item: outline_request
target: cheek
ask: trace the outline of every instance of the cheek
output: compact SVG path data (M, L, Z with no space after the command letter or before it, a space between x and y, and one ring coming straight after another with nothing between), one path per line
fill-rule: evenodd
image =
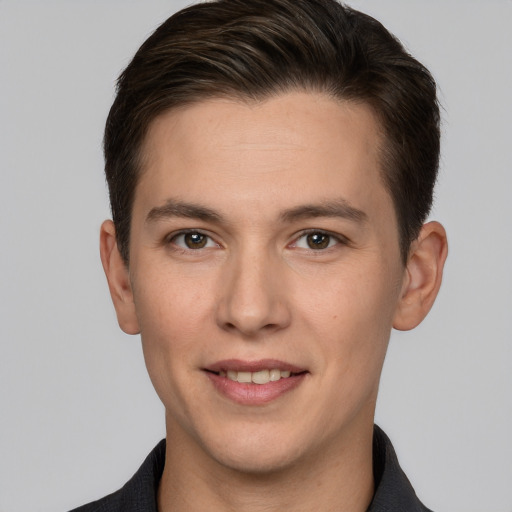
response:
M168 395L176 389L175 383L180 381L186 373L198 365L192 357L198 353L198 344L206 339L205 326L205 318L208 314L209 306L206 302L210 294L193 282L184 282L174 276L159 271L158 275L147 274L138 277L134 287L134 297L141 336L143 352L149 375L157 392L165 404L171 399Z
M138 276L134 289L134 297L139 324L143 338L149 338L153 341L166 345L185 344L190 343L194 334L200 327L210 307L211 293L205 281L197 278L184 278L176 272L165 271L165 267L161 266L148 264L147 268L159 268L158 272L153 273L149 272L142 276Z
M334 359L340 367L349 372L357 372L376 368L380 365L384 357L391 330L394 312L399 292L395 272L390 272L388 266L386 272L378 267L372 272L361 270L355 267L345 268L335 276L332 276L322 289L309 294L304 311L310 328L317 331L317 339L323 340L325 356Z

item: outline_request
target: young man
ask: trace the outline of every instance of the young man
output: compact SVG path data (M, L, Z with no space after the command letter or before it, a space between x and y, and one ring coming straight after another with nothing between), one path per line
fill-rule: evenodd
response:
M191 6L168 19L142 46L121 76L105 132L106 171L113 215L101 228L101 256L121 329L130 334L140 334L149 375L166 409L166 436L123 489L78 511L358 511L425 511L399 465L388 437L373 423L380 374L392 328L411 329L421 322L432 306L440 286L447 245L444 229L436 222L425 223L431 204L439 157L439 116L434 79L376 20L329 0L224 0Z

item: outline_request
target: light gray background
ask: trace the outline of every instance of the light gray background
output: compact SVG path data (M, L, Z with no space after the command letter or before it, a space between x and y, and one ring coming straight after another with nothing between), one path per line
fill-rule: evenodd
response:
M98 257L98 228L108 212L100 146L104 120L113 97L113 82L145 37L185 1L56 1L0 0L0 278L0 512L62 511L115 490L129 478L164 432L163 411L146 374L138 338L126 336L118 329ZM443 221L449 233L450 251L443 288L430 317L414 332L393 334L382 382L377 420L392 438L401 461L422 500L437 512L511 512L512 452L512 367L511 360L512 270L512 139L512 1L358 0L351 4L376 16L404 42L411 52L430 67L439 83L445 111L442 167L433 218Z

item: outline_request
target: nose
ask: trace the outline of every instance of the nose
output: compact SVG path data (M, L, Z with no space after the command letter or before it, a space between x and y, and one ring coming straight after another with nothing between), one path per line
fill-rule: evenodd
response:
M247 338L256 338L285 328L290 324L291 313L287 297L287 288L284 281L283 270L279 264L278 257L272 258L263 251L258 253L254 250L244 252L226 262L226 269L222 276L221 295L217 304L217 323L222 329L237 333Z

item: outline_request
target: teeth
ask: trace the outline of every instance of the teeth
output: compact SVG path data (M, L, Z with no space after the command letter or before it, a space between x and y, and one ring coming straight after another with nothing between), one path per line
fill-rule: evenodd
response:
M239 371L228 370L227 372L220 371L219 376L227 376L228 379L242 383L266 384L270 382L274 382L279 380L282 378L286 378L290 377L291 373L290 371L281 371L278 369L268 369L255 372Z
M269 375L270 381L278 381L281 377L281 371L277 369L273 369L271 370Z
M271 381L270 380L270 374L269 370L261 370L263 371L253 372L251 378L252 382L256 384L266 384Z
M237 373L237 381L241 383L250 383L251 381L251 372L247 372L242 371L238 372Z

